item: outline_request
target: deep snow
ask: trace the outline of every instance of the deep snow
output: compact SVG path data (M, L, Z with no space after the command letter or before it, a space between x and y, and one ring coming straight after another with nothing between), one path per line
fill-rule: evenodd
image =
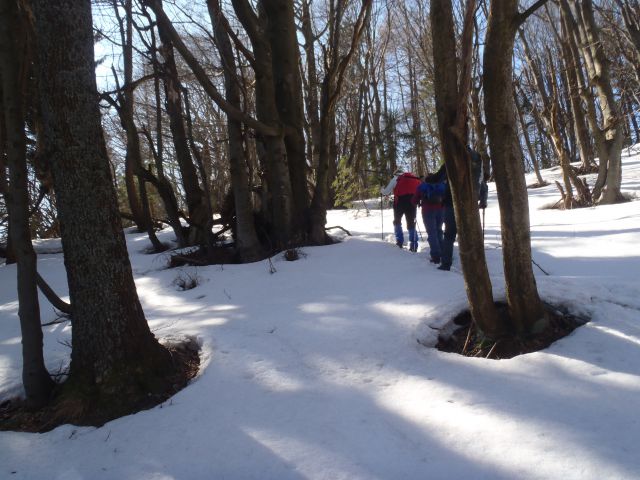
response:
M142 255L149 243L144 234L127 234L138 291L152 330L163 342L194 335L202 345L203 362L200 374L189 386L161 406L107 423L102 428L63 426L45 434L0 432L0 479L424 479L463 478L512 479L631 479L640 477L640 279L640 201L571 211L539 209L559 198L554 186L530 191L533 256L540 294L546 301L564 305L593 320L546 350L503 361L461 357L421 346L433 342L436 330L466 305L463 280L458 272L441 272L428 263L424 240L417 255L393 246L390 210L355 210L329 212L328 225L342 225L354 235L331 247L304 248L305 256L295 263L273 258L276 274L269 274L269 262L166 270L166 255ZM0 266L0 400L20 393L20 343L14 266ZM486 215L486 251L496 300L504 293L497 203L493 186ZM60 371L69 360L70 327L65 324L45 327L45 355L50 371ZM63 261L57 241L38 242L40 272L58 292L67 292ZM640 155L624 150L623 192L640 199ZM182 292L172 282L180 275L196 275L202 282L196 289ZM42 296L42 322L54 320L53 310ZM558 177L558 169L542 172L547 181Z

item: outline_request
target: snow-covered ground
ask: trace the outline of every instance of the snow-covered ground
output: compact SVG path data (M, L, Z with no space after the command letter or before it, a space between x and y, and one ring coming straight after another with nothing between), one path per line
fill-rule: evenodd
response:
M142 255L149 242L142 234L127 234L138 291L151 327L160 340L194 335L202 345L203 364L198 378L164 405L113 421L100 428L63 426L45 434L0 432L0 479L457 479L636 479L640 472L640 201L573 211L540 210L559 197L554 186L530 191L533 254L539 289L545 301L568 306L593 320L544 351L499 361L462 357L419 345L433 340L432 326L439 326L467 304L460 272L441 272L428 263L424 240L417 255L393 246L390 210L355 210L330 212L328 224L345 226L354 235L333 246L304 249L305 256L295 263L273 258L276 273L270 275L268 262L166 270L166 255ZM20 393L20 342L15 285L15 266L1 266L0 271L0 399ZM497 203L492 185L486 217L486 251L496 299L504 295ZM63 324L45 328L46 361L50 371L58 371L68 363L70 327ZM39 270L58 292L67 292L61 253L40 254ZM623 192L640 198L640 156L624 151ZM179 291L173 283L178 275L196 275L202 283L193 290ZM54 319L52 307L41 297L43 323ZM60 244L50 240L37 246L41 251L56 252ZM559 171L546 171L544 177L553 181Z

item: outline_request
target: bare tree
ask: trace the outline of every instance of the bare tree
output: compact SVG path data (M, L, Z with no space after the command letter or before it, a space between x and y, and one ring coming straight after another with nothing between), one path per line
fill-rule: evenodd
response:
M596 135L596 143L598 151L600 165L598 177L593 192L593 197L600 203L608 204L624 200L620 191L622 170L621 155L623 136L623 117L620 112L611 81L609 63L603 44L600 38L600 31L595 20L591 1L572 2L577 18L575 19L567 0L561 0L567 30L574 36L575 42L579 45L589 76L590 81L596 88L602 119L602 127L596 126L596 119L589 115L593 130L600 130L601 134Z
M254 261L262 257L262 248L259 242L255 227L251 202L251 194L249 190L249 179L246 166L247 161L243 145L242 123L228 117L227 124L229 157L236 218L236 239L238 253L244 261ZM237 108L241 110L240 81L237 75L237 69L232 47L227 30L228 23L221 10L219 0L208 0L207 2L215 35L217 45L223 64L225 80L225 91L227 100Z
M332 0L330 4L329 29L329 43L325 56L325 74L321 84L319 130L320 135L318 149L318 165L315 188L311 208L311 242L319 244L326 244L326 234L324 229L326 222L326 212L329 205L330 171L330 165L336 161L332 154L335 141L335 111L344 81L347 68L356 50L365 27L366 19L371 7L371 0L363 0L361 6L346 53L341 54L340 48L343 17L347 2L343 0Z
M138 298L122 229L100 120L94 65L91 5L89 0L62 0L58 2L35 0L33 5L38 45L37 75L40 106L44 121L43 128L45 149L51 160L56 197L58 204L66 269L74 318L73 325L70 375L66 383L66 395L82 402L81 392L108 398L113 412L123 411L122 401L147 397L149 385L163 388L166 373L172 370L170 355L158 342L150 331Z
M454 203L456 222L459 234L460 256L471 314L478 328L492 338L505 333L493 301L492 287L487 268L476 196L470 158L466 148L468 135L468 106L471 84L471 70L474 0L469 0L466 5L462 38L461 64L459 72L456 60L456 41L451 0L434 0L431 5L431 23L433 47L435 96L442 153L446 167Z
M27 400L33 406L38 407L44 405L48 400L54 384L45 367L43 353L43 337L40 321L40 311L37 288L37 258L31 242L29 223L29 206L27 176L24 94L28 80L29 60L27 32L31 30L28 26L24 3L11 0L3 0L0 4L0 87L3 122L6 132L6 155L9 172L9 182L5 191L9 216L10 234L17 262L17 281L20 325L22 336L22 353L23 361L22 378Z
M544 0L536 2L526 12L518 13L518 0L507 0L500 2L491 2L487 35L483 61L486 122L500 210L504 268L507 302L514 332L520 334L527 334L537 328L544 327L547 321L543 305L538 293L532 266L529 210L522 152L517 136L517 123L511 88L505 88L513 83L512 59L515 36L518 28L534 10L543 4Z

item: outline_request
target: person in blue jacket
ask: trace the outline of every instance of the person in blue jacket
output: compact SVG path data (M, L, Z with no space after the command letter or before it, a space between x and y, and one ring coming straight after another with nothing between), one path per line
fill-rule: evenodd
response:
M443 230L443 215L444 209L443 202L446 186L445 182L430 182L426 180L418 186L413 200L416 205L421 205L422 209L422 216L427 234L427 239L429 246L430 262L436 264L441 263L441 247L444 235Z
M443 212L444 231L443 240L441 244L441 260L438 269L448 271L451 269L453 257L453 248L457 233L457 229L452 197L447 175L445 163L444 162L436 173L427 176L425 180L431 183L445 182L445 191L443 197ZM484 173L482 167L482 161L479 153L467 146L467 150L469 154L472 165L472 171L476 185L476 190L478 197L479 208L486 208L487 202L488 191Z

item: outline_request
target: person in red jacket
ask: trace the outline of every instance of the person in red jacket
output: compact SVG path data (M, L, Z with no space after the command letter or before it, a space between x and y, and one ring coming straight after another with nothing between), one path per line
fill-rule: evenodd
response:
M420 178L410 173L399 173L398 171L394 177L382 192L385 195L389 195L393 190L394 200L394 218L393 222L396 239L396 245L402 248L404 244L404 238L402 226L402 218L404 215L409 237L409 250L416 253L418 246L418 239L416 229L416 206L412 201L414 195L421 182Z

